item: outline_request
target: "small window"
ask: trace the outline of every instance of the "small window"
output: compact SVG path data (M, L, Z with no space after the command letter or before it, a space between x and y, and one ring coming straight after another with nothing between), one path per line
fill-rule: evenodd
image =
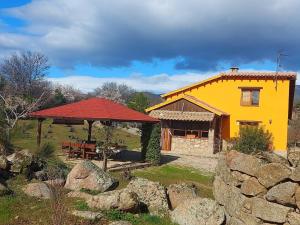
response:
M259 104L259 100L260 90L258 89L242 89L241 101L241 105L246 106L258 106Z
M185 130L179 130L175 129L177 130L174 129L173 134L175 136L185 136Z
M208 138L208 136L209 132L207 131L201 131L201 137L204 138Z
M239 124L241 126L258 126L259 124L259 122L257 121L240 121Z

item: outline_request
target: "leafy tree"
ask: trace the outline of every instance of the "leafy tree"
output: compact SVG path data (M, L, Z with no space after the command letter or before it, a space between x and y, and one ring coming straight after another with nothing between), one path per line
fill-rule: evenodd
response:
M160 124L154 124L156 125L152 125L152 128L150 137L147 148L146 155L146 161L149 161L153 163L154 164L159 164L161 159L161 148L160 143L161 133L161 129Z
M234 140L234 144L233 147L234 149L247 154L257 153L261 151L265 151L270 150L270 148L272 144L272 136L269 132L264 130L262 127L256 126L242 126L239 133L239 137Z
M139 92L138 92L134 94L128 103L127 106L130 108L140 112L145 113L145 109L149 107L149 100L143 93Z

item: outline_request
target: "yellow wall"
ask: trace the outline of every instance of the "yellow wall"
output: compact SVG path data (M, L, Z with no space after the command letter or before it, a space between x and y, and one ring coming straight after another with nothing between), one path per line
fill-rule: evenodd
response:
M262 121L261 126L262 125L273 134L273 143L275 151L286 151L287 147L288 112L289 92L289 80L278 80L277 92L275 88L275 82L272 80L247 80L233 79L229 80L225 79L218 79L209 82L203 85L196 86L190 89L167 97L167 100L179 97L183 94L194 96L215 107L231 115L230 116L229 120L223 122L223 132L225 140L229 137L225 134L230 134L230 138L238 135L239 129L239 125L236 121L241 120ZM260 97L259 106L240 106L241 90L239 87L263 87L260 91Z

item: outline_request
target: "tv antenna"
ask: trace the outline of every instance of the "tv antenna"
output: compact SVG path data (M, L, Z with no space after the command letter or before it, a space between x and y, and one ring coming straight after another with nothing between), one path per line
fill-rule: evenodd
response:
M282 57L286 57L289 55L285 54L284 54L283 50L279 50L277 54L276 67L275 82L275 88L277 92L278 82L278 74L282 69L283 68L282 63Z

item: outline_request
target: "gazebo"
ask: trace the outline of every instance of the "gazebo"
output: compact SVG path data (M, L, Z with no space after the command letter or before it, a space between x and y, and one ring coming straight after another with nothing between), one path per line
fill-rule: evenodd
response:
M53 123L60 124L84 124L84 121L87 121L88 125L88 130L87 143L91 142L92 132L92 126L95 121L100 121L106 124L111 124L111 122L127 122L150 123L155 123L159 122L159 120L129 108L123 105L104 98L99 98L95 97L89 99L56 107L51 108L38 111L30 113L29 117L38 119L37 140L37 144L39 147L41 143L42 123L45 119L49 118L53 119ZM104 162L104 168L106 168L106 162ZM103 160L107 161L106 155Z

